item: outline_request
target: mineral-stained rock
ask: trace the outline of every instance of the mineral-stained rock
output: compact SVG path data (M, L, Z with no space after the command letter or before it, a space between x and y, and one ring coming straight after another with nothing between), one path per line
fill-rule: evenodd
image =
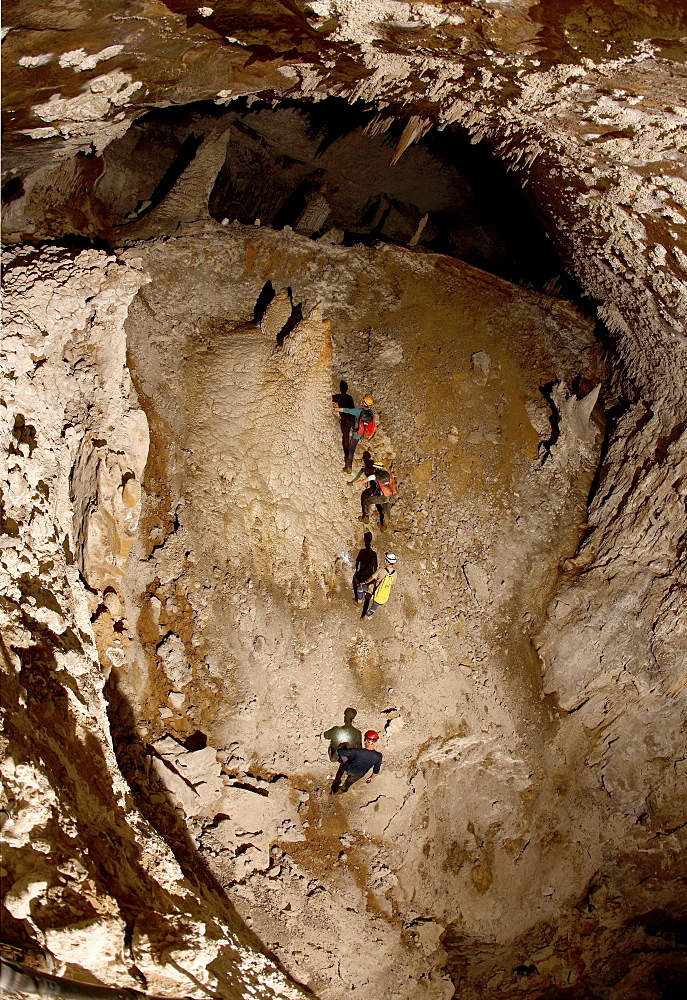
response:
M157 648L157 655L162 662L164 671L169 681L180 687L184 687L191 681L193 674L181 639L177 636L170 633Z
M137 988L143 967L150 987L183 992L189 981L183 965L209 987L217 981L208 964L228 960L224 976L237 996L256 983L270 996L302 996L263 956L249 957L253 947L236 915L217 897L202 904L165 843L136 809L113 754L103 686L113 660L100 669L83 575L89 572L89 543L83 531L85 512L100 508L96 477L76 473L86 440L97 462L125 463L129 477L121 486L123 531L136 530L126 517L140 501L128 484L140 476L147 449L147 421L138 407L124 363L123 316L144 275L101 251L48 248L37 260L31 251L19 251L5 259L5 391L2 407L2 440L10 472L3 498L3 525L13 544L0 549L3 595L3 702L7 725L2 766L7 911L23 925L27 960L35 961L41 950L52 956L56 973L86 970L103 983ZM90 584L119 588L126 559L114 533L102 536L97 564L106 570ZM165 934L149 932L149 919L135 915L149 908L159 916ZM116 607L110 591L94 601L97 607ZM178 920L180 900L187 899L185 919Z
M3 233L17 247L5 256L0 575L5 731L2 805L7 924L29 962L106 983L172 995L303 996L258 948L242 917L294 975L326 1000L344 996L447 1000L455 984L463 1000L569 995L634 1000L673 993L686 975L679 945L685 871L686 441L685 352L684 8L678 3L602 0L576 4L368 1L163 7L73 3L5 6ZM358 493L339 478L341 442L329 401L342 377L356 398L372 392L380 419L373 456L394 468L401 489L383 540L374 523L374 551L399 554L396 592L372 622L359 622L348 588L360 546ZM455 168L471 139L510 168L582 293L575 307L557 296L567 281L517 287L435 251L497 260L501 230L471 216L480 182ZM321 735L349 704L382 735L382 774L330 797L333 770ZM603 321L604 365L584 309Z

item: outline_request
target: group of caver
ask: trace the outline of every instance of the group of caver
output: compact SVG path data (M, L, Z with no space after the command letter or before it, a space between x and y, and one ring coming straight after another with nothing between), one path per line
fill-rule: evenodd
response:
M365 533L365 548L359 552L353 582L355 604L363 603L362 617L372 617L378 607L388 601L395 579L397 556L391 552L386 553L384 567L378 568L377 555L371 548L372 534ZM343 447L345 459L344 472L352 472L353 458L359 442L372 440L377 429L372 396L363 396L360 407L353 406L354 400L348 393L347 382L341 381L339 393L333 397L333 410L340 414ZM391 507L399 493L393 474L375 463L370 451L365 451L362 457L363 463L355 478L348 483L352 485L364 478L367 484L361 495L362 513L359 520L368 524L370 511L374 506L378 510L381 530L385 530Z
M357 712L355 708L347 708L344 713L344 725L333 727L324 733L324 737L330 741L329 752L330 759L339 762L339 767L330 790L331 794L344 793L356 782L363 778L369 771L373 772L366 779L368 784L380 771L383 759L382 754L375 749L379 736L375 730L368 730L364 736L364 745L361 731L352 725Z

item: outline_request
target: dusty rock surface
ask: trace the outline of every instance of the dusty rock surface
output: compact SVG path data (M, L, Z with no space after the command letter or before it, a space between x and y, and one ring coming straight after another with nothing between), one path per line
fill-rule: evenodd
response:
M651 1000L674 996L684 978L686 603L685 89L683 4L634 0L409 4L393 0L127 5L76 1L39 8L24 2L3 5L4 238L16 245L7 258L2 413L1 603L3 647L3 930L31 963L63 974L175 996L300 996L304 982L320 996L597 998ZM428 159L422 141L437 126L484 142L511 168L568 269L603 322L604 363L589 319L574 307L414 247L433 238L428 206L384 202L381 236L406 246L351 247L342 206L316 172L324 138L362 150L359 118L331 115L306 166L279 152L280 168L309 175L294 234L264 229L249 197L231 215L257 226L216 225L218 197L244 149L266 149L261 133L235 141L247 110L307 99L317 109L334 95L365 114L364 127L410 175ZM384 536L372 525L374 549L399 554L397 591L372 622L359 622L349 587L362 536L356 493L341 473L340 429L328 406L343 377L357 398L372 391L381 417L374 453L397 473L402 492ZM329 797L332 769L321 734L351 705L381 734L385 765L375 782ZM338 171L373 174L373 163L335 158ZM107 239L118 253L52 244ZM255 197L278 186L261 166ZM302 127L289 152L305 155Z
M149 484L150 556L131 568L132 585L140 579L153 593L130 595L145 622L157 614L158 628L146 650L133 647L119 683L148 736L172 732L180 741L199 729L226 760L225 770L263 805L283 782L292 790L291 814L246 819L247 806L191 796L186 815L203 819L196 836L240 908L293 970L323 996L372 988L399 996L423 995L429 970L446 960L438 940L450 919L454 873L445 854L462 850L476 862L473 831L439 833L417 845L415 832L453 812L438 792L457 757L467 785L478 785L487 765L511 791L505 801L507 841L521 833L519 795L530 789L550 714L533 695L532 651L521 629L522 603L534 617L563 553L573 553L598 434L588 430L589 455L578 433L576 453L564 452L566 425L543 465L529 412L552 413L538 386L582 374L591 385L600 372L589 325L567 305L522 292L480 273L419 252L349 250L251 228L217 228L207 233L133 247L123 255L154 276L129 316L130 363L153 425L166 428ZM328 405L339 374L378 399L383 455L401 481L402 498L392 516L392 533L378 542L398 550L404 580L384 622L363 631L350 598L350 577L360 539L357 502L340 471L338 429ZM320 735L350 701L388 736L385 774L349 816L328 794L330 772ZM250 322L266 281L277 291L274 302L298 301L305 317L280 347L275 324ZM346 930L352 911L380 945L365 963ZM511 648L514 605L524 665ZM541 546L529 553L529 540L547 533L548 565ZM523 565L537 564L532 590L523 585ZM486 849L484 883L491 883L493 847ZM344 885L329 876L344 853ZM159 700L149 704L140 687L144 676ZM435 873L429 876L422 851L430 842ZM468 889L478 899L483 886L474 875ZM185 671L172 675L172 648ZM173 505L175 530L162 537ZM360 872L346 890L347 868ZM534 744L525 755L519 731ZM284 503L283 525L271 520ZM452 988L438 979L436 996ZM491 793L481 789L477 812ZM544 441L553 435L543 416Z
M584 671L585 649L604 649L586 632L572 651L549 623L572 613L593 576L585 571L593 532L577 552L601 436L594 419L596 391L578 400L565 385L594 385L604 378L589 322L569 306L420 250L344 248L286 233L205 224L176 239L137 244L115 259L93 250L69 257L56 248L50 266L19 250L8 269L16 388L6 423L11 472L4 512L10 677L20 670L11 717L19 728L8 748L7 838L13 850L7 911L63 972L90 968L99 979L174 991L188 974L213 983L218 955L206 923L183 924L183 960L161 951L126 897L141 892L140 876L121 869L94 884L95 911L57 918L51 906L68 876L83 907L90 868L53 840L52 816L89 816L115 768L108 732L130 787L111 821L132 849L145 823L136 805L162 836L155 863L182 877L164 841L199 884L184 906L186 922L208 875L193 869L200 852L218 885L294 976L324 997L374 990L396 996L449 996L458 980L476 996L497 976L502 991L524 977L541 993L565 981L595 985L598 955L646 944L645 975L652 971L651 927L638 931L638 915L670 911L670 893L679 869L680 800L669 789L681 737L680 632L667 617L680 597L669 577L647 593L645 614L660 615L661 679L642 682L642 667ZM340 433L329 403L343 374L356 394L373 392L380 417L379 451L402 485L386 537L373 529L377 551L392 546L400 558L395 599L371 623L360 622L348 588L360 534L356 494L340 471ZM355 786L344 800L328 795L332 771L321 735L350 703L382 734L386 766L374 786ZM29 720L46 733L37 693L22 711L20 686L48 685L55 706L68 676L88 709L73 735L60 718L57 731L78 768L80 729L104 758L90 785L76 785L48 727L52 755L20 746ZM11 585L19 564L43 553L55 603ZM45 502L54 483L72 482L43 516L26 492L32 482ZM84 472L83 441L91 433L106 472ZM145 863L163 914L171 879ZM620 893L624 901L614 930L597 914ZM625 621L594 597L602 632ZM363 961L349 927L352 919L374 946ZM36 434L36 409L50 403L45 442ZM268 280L276 295L259 317L256 308ZM609 537L608 506L599 504L596 528ZM281 339L296 303L303 318ZM674 433L663 456L675 458L681 441ZM225 902L215 896L216 920L227 920ZM680 521L666 516L664 545ZM147 427L152 445L141 484ZM637 727L657 735L637 746ZM48 844L46 860L33 861L39 844ZM123 365L125 311L128 369Z
M124 567L139 523L141 478L148 450L148 426L125 365L124 319L133 296L146 278L143 273L100 251L71 252L56 247L41 254L21 250L5 258L3 441L7 462L3 485L1 569L4 736L3 741L3 929L34 963L60 975L159 992L197 991L219 984L227 996L245 996L258 987L262 996L302 996L266 958L226 901L188 865L182 870L173 853L137 809L113 753L105 685L111 668L124 664L130 636L120 600Z
M579 609L576 595L590 585L585 504L601 441L593 410L597 391L578 400L565 385L598 385L604 376L589 322L566 303L517 288L474 269L418 250L343 248L286 233L205 224L177 239L136 244L116 259L91 251L69 257L55 249L50 267L20 250L8 271L14 325L8 327L17 385L6 423L12 491L4 508L10 676L58 697L68 676L89 708L73 734L60 719L57 732L78 767L80 727L103 758L91 785L74 785L62 750L19 750L28 719L45 732L41 696L9 706L17 728L6 767L12 872L5 905L29 942L39 943L61 972L90 969L100 980L174 991L187 974L214 983L217 952L208 948L208 924L184 922L179 953L161 952L125 898L142 890L138 873L94 881L95 912L82 913L90 868L53 839L51 816L89 816L115 768L108 732L135 799L115 777L122 803L112 819L120 842L135 845L148 819L162 837L150 877L157 894L182 875L164 840L201 888L208 875L194 869L199 854L240 914L296 978L325 998L374 991L400 997L450 996L458 980L477 997L497 976L502 991L524 978L541 993L565 981L595 985L598 955L646 944L645 975L652 971L651 944L662 928L637 930L637 915L669 911L671 885L679 870L680 798L669 790L681 737L680 632L667 617L680 595L669 580L646 594L646 615L663 608L661 679L639 691L643 669L584 670L585 649L601 647L586 632L571 651L551 623ZM397 475L402 490L385 537L373 528L375 549L393 548L400 558L395 599L371 623L360 622L348 588L361 538L356 493L340 470L340 433L329 403L343 374L356 395L373 392L381 421L376 450ZM383 734L384 770L373 786L355 786L343 800L328 795L332 772L322 734L349 704ZM58 604L11 586L14 565L43 553ZM57 508L26 508L32 481L45 502L52 483L72 482ZM91 433L107 474L83 473L83 441ZM51 907L66 876L77 884L66 923ZM625 622L595 597L600 634ZM619 893L624 901L614 929L596 915ZM260 317L255 310L268 280L276 294ZM31 420L52 400L39 425L53 428L42 443ZM362 960L350 920L373 946ZM277 982L256 952L257 981ZM295 303L303 316L280 341ZM225 902L215 896L216 920L227 920ZM672 458L681 441L675 435L663 447ZM84 529L87 514L110 531ZM140 483L148 427L152 446ZM664 545L679 521L666 517ZM35 843L50 845L39 865ZM123 365L125 311L128 369Z
M161 700L139 716L144 730L183 737L199 728L220 751L228 775L270 800L272 783L290 782L292 814L273 822L263 813L249 829L229 816L197 828L197 839L241 911L297 975L323 996L373 989L401 997L448 989L440 977L447 944L451 970L478 994L488 983L464 951L478 940L499 942L501 991L514 963L540 992L565 982L595 983L596 973L570 945L590 934L601 949L608 933L602 922L583 918L586 897L618 878L634 912L662 907L664 887L628 872L611 875L603 858L624 851L628 828L647 823L646 794L656 769L675 765L636 753L636 698L625 699L617 670L579 672L591 637L561 650L536 634L554 591L552 623L566 613L580 585L578 564L564 562L576 551L600 439L591 411L596 395L577 403L563 386L580 375L589 388L603 377L587 323L563 302L529 295L479 272L420 252L348 250L254 227L206 228L192 236L132 247L124 256L142 263L153 279L132 308L127 331L137 387L173 444L150 487L156 572L151 603L168 609L152 643L175 629L185 638L194 681L181 710ZM384 458L398 476L402 491L386 536L375 533L375 546L398 552L402 582L384 616L362 630L347 587L361 532L355 528L356 504L338 471L338 428L320 422L341 373L356 393L373 392L379 408ZM288 483L290 531L279 531L281 557L292 549L290 565L264 563L264 542L255 553L245 512L221 474L222 457L237 439L245 441L231 468L251 465L254 443L275 410L272 370L287 376L300 351L309 359L312 338L334 342L329 388L310 363L309 391L269 435L286 443L271 453L271 484L258 451L252 463L263 493ZM349 703L386 736L384 776L345 807L327 795L330 772L319 735ZM265 343L266 323L249 322L266 281L278 292L275 301L299 302L306 318L283 343ZM654 712L667 746L680 746L681 706L671 680L643 692L643 729ZM248 339L259 352L266 402L228 410L253 370L237 347ZM345 931L352 912L380 948L364 962ZM681 663L681 633L671 626L665 677ZM175 500L176 528L160 548L160 530L170 497ZM159 677L159 665L143 667L133 648L134 676ZM679 865L678 844L671 841L659 864ZM293 458L294 416L300 412L300 460ZM215 435L200 449L192 444L210 421ZM626 627L604 604L604 629ZM172 323L168 302L174 301L174 350L161 332ZM346 890L335 873L340 866L358 888ZM203 288L203 303L185 293L191 272L190 287ZM561 563L570 574L562 592L556 589ZM130 575L151 578L150 558ZM648 870L657 864L647 829ZM624 790L629 783L637 790L632 810ZM607 734L608 709L620 716ZM324 446L330 449L324 466L315 457ZM301 489L317 503L298 505ZM288 542L298 525L303 546ZM547 401L538 386L555 383ZM523 905L532 916L523 935ZM169 559L180 575L170 581ZM169 393L173 365L178 385Z

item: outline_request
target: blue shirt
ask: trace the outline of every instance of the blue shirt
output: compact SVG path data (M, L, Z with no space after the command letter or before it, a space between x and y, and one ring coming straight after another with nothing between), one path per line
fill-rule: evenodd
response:
M361 437L358 430L360 415L364 409L371 409L368 407L351 407L349 408L342 408L341 412L352 415L355 419L355 423L353 433L353 437L359 439Z
M344 763L346 772L353 776L362 777L372 768L374 774L379 774L383 758L382 754L377 751L365 749L358 749L342 748L337 751L339 759Z

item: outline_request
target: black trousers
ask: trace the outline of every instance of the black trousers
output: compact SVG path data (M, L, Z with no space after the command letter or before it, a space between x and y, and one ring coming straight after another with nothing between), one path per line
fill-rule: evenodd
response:
M339 789L343 778L345 773L345 766L341 761L334 779L330 790L331 794L335 794Z
M382 494L377 492L374 487L369 487L361 493L361 504L363 516L368 516L372 507L376 506L379 512L380 518L380 524L384 524L385 514L389 517L391 497L387 497Z
M348 790L352 785L361 779L365 775L354 775L346 772L346 779L343 786L342 791L344 792Z

